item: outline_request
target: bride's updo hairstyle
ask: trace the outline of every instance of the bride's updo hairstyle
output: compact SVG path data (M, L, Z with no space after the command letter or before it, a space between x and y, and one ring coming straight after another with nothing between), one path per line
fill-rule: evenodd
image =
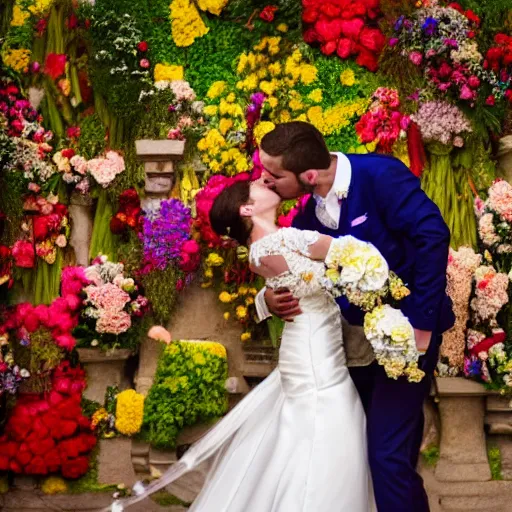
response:
M246 180L237 182L225 188L215 199L209 214L210 224L218 236L227 236L235 240L242 245L246 245L252 230L252 223L249 217L241 217L240 212L241 206L248 204L250 200L250 181Z

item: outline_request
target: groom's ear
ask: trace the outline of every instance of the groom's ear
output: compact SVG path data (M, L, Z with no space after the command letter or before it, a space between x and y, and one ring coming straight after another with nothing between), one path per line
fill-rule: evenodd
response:
M239 210L240 216L245 217L250 217L253 215L254 209L253 205L242 205Z
M316 186L318 182L318 171L316 170L311 169L304 172L299 175L300 179L306 184L312 186Z

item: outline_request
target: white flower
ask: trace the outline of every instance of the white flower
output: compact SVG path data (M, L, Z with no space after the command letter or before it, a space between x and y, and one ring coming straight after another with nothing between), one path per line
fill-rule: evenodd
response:
M21 369L20 374L21 377L26 378L30 377L30 372L26 369Z
M144 493L145 492L145 488L142 482L138 481L133 485L133 492L138 496Z
M94 347L98 346L99 345L99 341L97 339L93 339L91 342L91 346Z

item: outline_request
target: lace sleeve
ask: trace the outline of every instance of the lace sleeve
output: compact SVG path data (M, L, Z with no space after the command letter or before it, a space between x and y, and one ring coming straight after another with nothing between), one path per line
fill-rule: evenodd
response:
M301 254L309 258L310 256L309 246L317 242L319 239L320 234L316 231L306 230L301 230L294 228L283 228L283 237L286 247L290 250Z

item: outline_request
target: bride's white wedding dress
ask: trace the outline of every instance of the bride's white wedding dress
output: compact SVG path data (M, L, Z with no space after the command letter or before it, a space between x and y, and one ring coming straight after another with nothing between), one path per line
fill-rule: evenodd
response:
M318 233L285 228L253 243L250 252L251 261L257 265L262 257L269 255L282 255L286 261L289 271L266 281L269 288L288 287L300 301L301 314L285 326L280 349L278 368L246 397L209 432L186 452L179 462L157 481L150 484L145 495L129 499L123 505L128 505L161 488L209 458L213 463L203 489L189 510L195 512L369 512L375 508L367 457L365 416L358 394L347 369L343 345L340 312L334 300L319 284L324 272L324 263L308 259L308 246L317 240Z

